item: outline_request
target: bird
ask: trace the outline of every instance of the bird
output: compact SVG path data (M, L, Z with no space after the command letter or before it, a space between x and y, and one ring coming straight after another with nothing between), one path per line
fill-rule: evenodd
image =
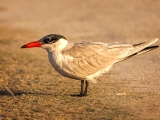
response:
M87 42L87 41L71 43L62 35L56 34L50 34L41 38L40 40L28 43L22 46L21 48L29 48L40 47L44 49L48 52L48 57L51 64L57 72L66 77L76 80L80 80L81 82L81 87L79 96L84 97L82 96L87 96L87 94L89 83L96 83L98 77L107 72L111 69L113 65L117 63L125 60L134 56L136 56L147 52L157 48L159 47L158 45L150 46L158 40L158 38L156 38L146 42L142 42L137 44L132 45L130 44L112 43L106 44L108 43L98 42Z

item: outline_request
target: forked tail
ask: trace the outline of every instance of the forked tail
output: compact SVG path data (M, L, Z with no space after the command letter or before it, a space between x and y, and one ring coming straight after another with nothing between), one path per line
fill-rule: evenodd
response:
M130 52L127 57L124 58L118 61L119 62L125 60L134 56L136 56L147 52L157 48L160 46L157 45L153 46L149 46L151 45L157 41L159 39L157 38L155 39L153 39L150 41L137 44L134 44L133 47L134 47L133 51Z

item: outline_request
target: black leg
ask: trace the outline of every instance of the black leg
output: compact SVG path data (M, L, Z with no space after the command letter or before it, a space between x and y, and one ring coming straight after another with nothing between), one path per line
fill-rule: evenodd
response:
M81 80L81 89L80 96L83 96L84 92L83 94L84 88L84 80Z
M86 84L84 94L83 92L83 96L87 96L87 92L89 84L89 82L87 81L85 81Z

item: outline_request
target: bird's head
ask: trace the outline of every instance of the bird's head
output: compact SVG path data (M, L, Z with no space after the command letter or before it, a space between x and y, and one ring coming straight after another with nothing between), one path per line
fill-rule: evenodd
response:
M64 48L68 43L68 42L64 36L56 34L51 34L49 35L48 35L40 39L41 40L31 42L26 44L21 47L22 48L29 48L40 47L45 49L49 52L55 50L60 50Z

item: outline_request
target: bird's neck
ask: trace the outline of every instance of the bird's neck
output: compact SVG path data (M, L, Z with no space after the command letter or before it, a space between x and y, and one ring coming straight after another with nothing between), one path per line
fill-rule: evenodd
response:
M61 38L61 39L56 42L54 46L53 46L55 51L61 51L67 46L68 42L66 39Z

